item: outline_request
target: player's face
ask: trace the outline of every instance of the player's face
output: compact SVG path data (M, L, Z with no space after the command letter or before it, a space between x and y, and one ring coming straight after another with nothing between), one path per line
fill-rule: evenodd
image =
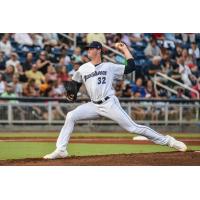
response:
M89 59L93 59L100 55L100 50L99 50L95 48L89 48L88 51L88 55Z

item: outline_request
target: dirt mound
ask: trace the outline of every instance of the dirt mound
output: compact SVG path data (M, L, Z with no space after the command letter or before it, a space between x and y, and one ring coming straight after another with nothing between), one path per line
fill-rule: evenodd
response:
M200 153L194 152L170 152L166 153L151 153L129 154L122 154L110 155L88 156L72 156L65 159L49 160L45 160L37 158L33 159L28 159L10 160L0 161L0 165L9 166L200 166Z

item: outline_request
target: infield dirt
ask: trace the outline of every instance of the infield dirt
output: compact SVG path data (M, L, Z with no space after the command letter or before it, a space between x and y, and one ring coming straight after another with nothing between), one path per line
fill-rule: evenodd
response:
M191 166L195 166L200 165L200 153L194 152L170 152L166 153L153 153L131 154L123 154L111 155L89 156L74 156L63 159L52 160L34 159L28 159L10 160L0 161L0 165L9 166Z

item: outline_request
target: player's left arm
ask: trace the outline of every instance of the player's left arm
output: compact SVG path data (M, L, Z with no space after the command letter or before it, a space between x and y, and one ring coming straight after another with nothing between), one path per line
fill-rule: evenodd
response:
M72 80L73 81L66 81L64 84L64 85L66 92L66 97L68 101L75 101L77 99L77 95L82 84L83 83L80 83L76 81Z
M64 85L66 92L66 97L68 101L75 101L77 99L77 95L82 84L82 77L79 70L75 72L73 76L71 81L66 81Z
M124 74L128 74L133 72L135 69L135 64L134 59L131 53L126 45L127 44L125 44L121 42L121 43L116 44L117 49L119 49L124 55L127 61L127 64L125 65Z

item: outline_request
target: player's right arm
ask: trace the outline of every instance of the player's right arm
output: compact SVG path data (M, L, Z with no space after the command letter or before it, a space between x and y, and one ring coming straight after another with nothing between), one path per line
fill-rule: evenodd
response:
M125 44L121 42L122 43L118 43L115 45L117 49L119 49L124 55L127 61L127 64L125 65L124 74L128 74L133 72L135 69L135 64L134 59L131 53L126 45L127 44Z
M125 44L122 42L118 43L115 44L117 45L115 45L117 49L121 51L124 55L126 59L126 60L131 59L133 59L133 57L131 53L126 45L127 44Z

